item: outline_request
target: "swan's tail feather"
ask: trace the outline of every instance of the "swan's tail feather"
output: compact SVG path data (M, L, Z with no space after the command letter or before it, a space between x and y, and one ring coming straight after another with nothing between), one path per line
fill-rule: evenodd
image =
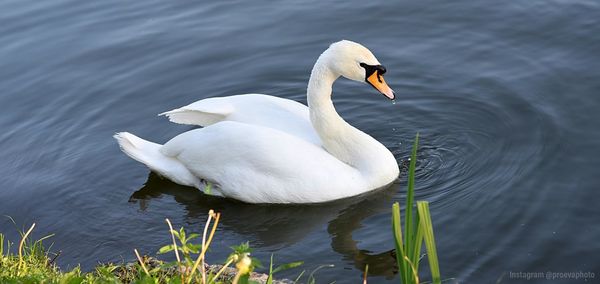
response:
M123 152L133 159L144 164L153 171L160 175L165 177L177 183L195 187L199 187L200 181L198 178L191 174L189 170L180 162L177 159L163 155L159 150L162 145L145 140L127 132L115 133L114 137L118 142L120 147Z

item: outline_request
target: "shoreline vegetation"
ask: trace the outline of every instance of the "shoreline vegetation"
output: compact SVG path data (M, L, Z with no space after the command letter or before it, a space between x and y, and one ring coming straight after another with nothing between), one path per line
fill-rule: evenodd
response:
M255 272L255 268L262 267L261 263L250 255L252 251L248 243L243 243L238 246L231 247L232 251L224 265L204 263L204 258L208 250L216 229L220 215L211 210L201 243L193 243L192 240L200 239L198 234L189 234L182 228L173 231L170 221L166 219L173 243L160 248L157 254L174 253L177 260L173 262L166 262L152 256L145 255L141 256L136 248L133 251L137 261L128 263L101 263L90 272L82 272L79 266L67 272L62 272L55 262L59 254L53 252L44 246L43 242L54 235L49 235L36 240L31 240L29 236L35 227L35 223L26 231L20 231L21 239L17 244L6 239L4 234L0 233L0 283L54 283L67 284L90 283L173 283L237 284L252 283L282 284L295 283L300 280L304 272L294 281L286 279L278 280L272 279L275 273L300 266L304 262L294 262L273 267L273 255L271 259L268 274ZM312 273L307 278L308 283L314 283L314 277ZM207 231L212 217L212 229L207 238Z
M232 251L223 265L205 263L205 257L213 238L221 215L210 209L200 243L192 242L200 239L200 235L195 233L188 234L183 227L178 230L174 230L169 219L164 219L168 225L172 243L164 246L158 250L157 254L175 253L176 261L166 262L152 256L145 255L141 256L136 249L132 250L138 261L127 263L100 263L92 272L82 272L79 266L67 272L62 272L54 260L60 255L47 248L42 243L54 235L49 235L33 241L29 236L35 228L35 223L26 231L20 231L21 239L17 244L6 239L4 234L0 233L0 283L51 283L68 284L91 283L167 283L240 284L251 283L282 284L295 283L300 280L304 272L294 281L285 279L275 280L272 276L278 272L300 266L304 262L293 262L273 267L273 255L268 268L268 274L255 272L254 269L262 266L261 262L251 256L252 250L247 242L231 247ZM312 272L307 279L308 283L314 283L314 277Z
M13 243L6 239L4 234L0 233L0 283L51 283L68 284L91 283L171 283L236 284L257 283L276 284L299 283L315 284L315 272L328 266L321 266L310 272L302 271L295 280L284 279L275 280L273 275L281 271L298 267L304 265L302 261L292 262L274 267L272 254L267 273L256 273L254 269L263 267L259 260L251 256L252 250L247 242L231 248L232 252L223 265L210 265L205 262L205 257L215 234L220 218L220 213L210 210L202 234L190 233L186 232L183 227L178 230L173 229L171 222L165 218L172 242L160 248L156 254L174 253L176 261L165 262L151 256L142 256L134 249L137 262L117 264L110 263L98 265L92 272L82 272L79 266L65 273L54 263L59 254L54 253L42 243L54 235L49 235L34 241L29 236L35 227L35 223L26 231L20 232L21 238L18 243ZM419 271L419 263L426 255L432 279L426 283L440 284L441 280L436 248L428 201L414 201L414 193L416 158L419 135L417 134L412 149L408 173L408 185L404 221L402 225L399 202L395 202L392 207L392 229L394 240L396 260L399 273L399 282L405 284L420 284ZM368 264L364 269L362 284L368 283ZM423 242L425 246L425 254L421 255Z

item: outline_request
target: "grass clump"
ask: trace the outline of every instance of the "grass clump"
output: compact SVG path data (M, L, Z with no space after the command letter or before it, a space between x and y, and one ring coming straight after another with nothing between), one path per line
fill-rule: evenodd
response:
M16 254L10 253L15 244L6 239L4 235L0 233L0 283L41 283L49 277L53 279L58 279L61 274L60 270L53 264L48 254L44 248L42 242L51 236L47 236L36 241L31 241L27 238L36 225L34 224L25 232L20 232L21 240L18 244Z
M392 227L395 243L396 259L400 274L401 283L406 284L419 283L418 271L421 258L422 245L424 241L433 284L437 284L441 283L439 267L431 217L429 209L429 205L427 201L417 201L416 218L414 215L414 192L415 178L416 156L419 138L417 133L413 146L410 161L408 176L408 185L404 223L404 230L402 230L400 207L398 202L394 203L392 209Z

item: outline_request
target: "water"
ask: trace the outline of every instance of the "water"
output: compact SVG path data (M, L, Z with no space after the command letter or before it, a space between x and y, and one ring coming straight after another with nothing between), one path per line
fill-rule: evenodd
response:
M425 1L375 4L371 1L306 2L277 5L270 2L203 3L196 1L9 1L0 2L0 170L0 214L12 216L19 225L37 224L35 238L55 232L53 249L63 251L57 262L65 269L80 263L88 271L99 261L134 260L133 247L150 254L169 241L165 216L176 225L199 231L211 207L224 214L209 261L221 262L229 252L228 247L247 240L256 248L255 255L266 262L272 252L279 263L304 259L308 270L323 264L336 265L317 274L318 282L358 283L365 263L370 263L371 283L397 283L391 255L390 211L393 201L403 202L406 185L404 174L392 188L367 196L319 206L255 206L206 197L197 192L150 175L147 169L121 153L111 135L118 131L128 131L161 143L191 127L172 124L155 114L207 97L253 92L269 94L305 102L305 89L312 64L329 43L346 38L366 44L387 68L386 80L398 94L394 105L363 84L339 80L334 87L334 100L339 113L351 123L386 144L404 168L415 132L421 132L416 198L430 201L443 276L464 283L536 283L547 281L510 279L510 272L555 272L590 271L600 278L599 176L600 138L600 5L594 1L523 1L504 3ZM14 240L18 236L9 220L0 218L0 230ZM281 274L293 278L299 270Z

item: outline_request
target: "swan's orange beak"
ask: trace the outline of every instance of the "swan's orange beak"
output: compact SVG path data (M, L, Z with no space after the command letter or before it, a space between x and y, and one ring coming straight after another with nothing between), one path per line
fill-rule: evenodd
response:
M376 89L382 94L391 100L395 100L395 95L392 89L388 86L379 70L375 70L370 76L366 78L366 81L372 86Z

